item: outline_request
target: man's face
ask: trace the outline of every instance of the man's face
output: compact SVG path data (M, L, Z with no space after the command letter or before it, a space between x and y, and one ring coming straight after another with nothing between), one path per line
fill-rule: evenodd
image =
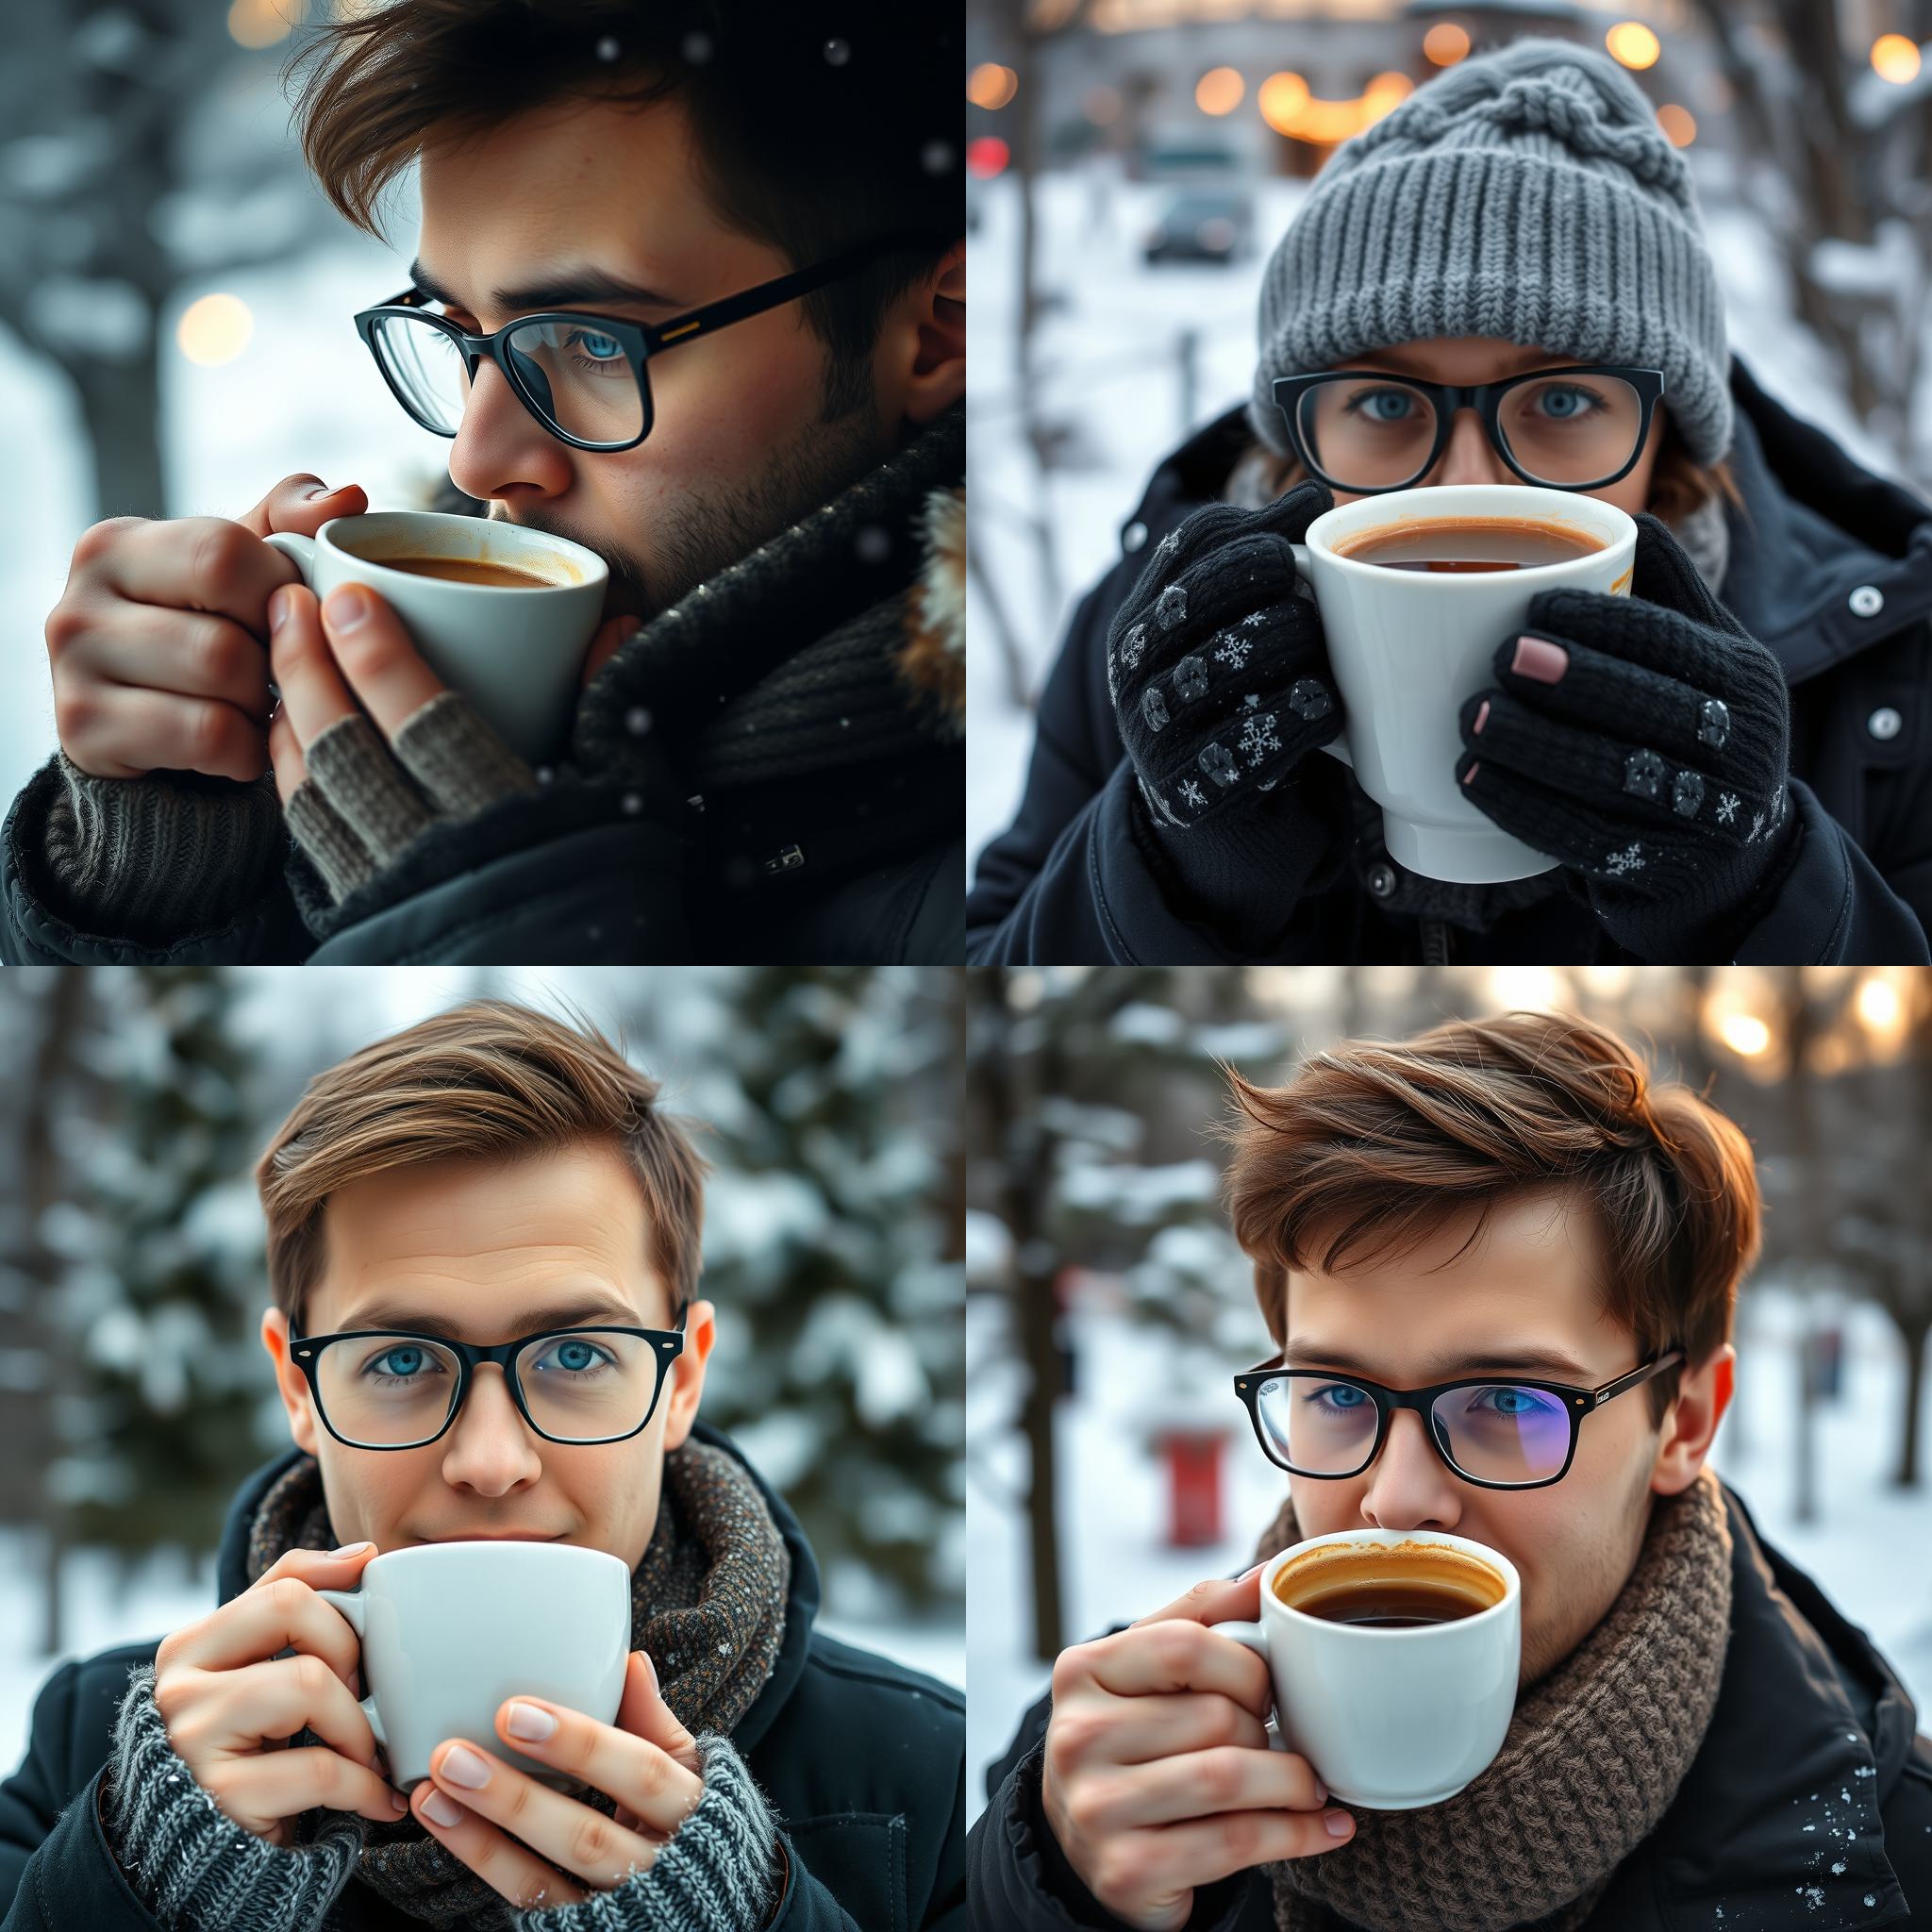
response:
M495 1344L550 1325L542 1317L572 1303L608 1296L630 1309L636 1325L668 1330L675 1314L665 1285L648 1265L643 1198L620 1155L590 1142L513 1161L458 1160L407 1167L354 1183L332 1195L325 1206L325 1268L304 1314L304 1334L320 1335L365 1326L360 1314L380 1303L450 1320L461 1340ZM316 1418L306 1378L288 1357L288 1322L278 1307L265 1312L261 1329L297 1445L318 1458L332 1525L344 1542L372 1539L382 1551L481 1533L528 1532L609 1552L634 1569L655 1529L664 1454L686 1441L697 1410L714 1328L712 1305L698 1300L688 1312L685 1348L668 1375L648 1426L626 1441L571 1446L541 1439L523 1422L500 1368L479 1367L461 1411L441 1440L410 1450L355 1449L337 1441Z
M1495 339L1474 338L1428 339L1353 356L1335 367L1372 369L1464 386L1497 381L1541 368L1574 365L1588 358L1559 355ZM1457 411L1447 441L1435 466L1411 487L1477 484L1523 484L1489 441L1480 418L1472 408ZM1621 479L1607 488L1580 492L1617 506L1632 515L1648 507L1651 478L1663 431L1667 402L1656 407L1638 463ZM1360 500L1357 493L1335 491L1337 506Z
M826 350L795 300L652 357L648 373L656 421L644 441L628 450L599 454L572 449L536 422L495 366L482 362L448 459L457 487L489 504L489 516L579 541L606 558L612 574L604 615L652 616L843 490L964 392L963 246L933 287L915 286L891 306L874 353L872 404L832 422L821 421ZM427 276L457 299L443 309L474 332L491 332L510 319L491 291L555 278L575 268L600 269L666 298L644 305L591 300L558 305L652 325L806 266L724 225L701 188L686 111L675 97L644 108L582 100L520 116L481 136L428 145L421 158L422 226L417 258Z
M1583 1421L1569 1473L1556 1485L1510 1493L1464 1483L1437 1456L1416 1413L1396 1411L1378 1457L1361 1475L1341 1481L1289 1477L1297 1521L1304 1538L1360 1527L1441 1531L1496 1548L1522 1573L1523 1654L1520 1685L1526 1689L1569 1655L1609 1609L1636 1564L1649 1520L1652 1495L1676 1495L1696 1477L1731 1392L1734 1349L1727 1344L1700 1370L1684 1369L1679 1392L1657 1432L1651 1427L1644 1384L1615 1398ZM1474 1215L1456 1219L1407 1257L1351 1268L1344 1276L1291 1270L1288 1293L1289 1366L1342 1368L1344 1356L1374 1380L1399 1391L1484 1372L1487 1357L1538 1348L1571 1359L1573 1369L1521 1372L1594 1389L1639 1366L1631 1335L1599 1313L1595 1281L1600 1243L1591 1214L1555 1193L1497 1206L1483 1233L1456 1259Z

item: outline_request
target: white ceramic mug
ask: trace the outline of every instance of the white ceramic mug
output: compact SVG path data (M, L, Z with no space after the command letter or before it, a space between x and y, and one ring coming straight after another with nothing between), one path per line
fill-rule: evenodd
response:
M556 761L568 745L584 657L601 621L608 573L604 559L581 544L513 525L440 512L383 511L329 520L312 539L294 533L271 533L265 541L289 556L320 599L342 582L364 582L394 608L424 658L443 684L463 693L508 745L534 767ZM541 589L516 589L460 582L390 568L385 557L443 556L500 564L544 577Z
M1276 1708L1275 1745L1307 1757L1337 1803L1378 1810L1415 1809L1450 1799L1487 1768L1501 1748L1513 1713L1520 1672L1522 1585L1514 1564L1491 1547L1442 1533L1354 1529L1307 1540L1281 1552L1260 1574L1260 1621L1218 1623L1210 1627L1256 1650L1269 1663ZM1500 1600L1474 1614L1438 1624L1387 1629L1330 1621L1290 1607L1274 1589L1278 1573L1316 1549L1347 1544L1398 1545L1406 1541L1450 1547L1483 1566L1506 1586Z
M605 1551L565 1543L460 1541L404 1547L380 1553L365 1563L357 1591L315 1591L347 1619L360 1641L363 1682L369 1693L359 1703L389 1762L391 1782L405 1790L427 1776L433 1750L449 1738L467 1738L555 1789L570 1792L579 1782L506 1744L496 1727L496 1711L510 1697L525 1693L579 1711L604 1724L614 1723L621 1703L631 1636L631 1576L624 1561Z
M1628 595L1634 570L1635 522L1616 506L1584 494L1512 484L1430 487L1369 497L1332 509L1314 520L1294 554L1314 592L1346 720L1342 736L1323 748L1352 766L1364 791L1381 807L1388 851L1405 868L1440 880L1484 884L1529 876L1549 870L1556 860L1500 828L1462 794L1454 769L1464 748L1457 717L1464 701L1493 682L1492 658L1505 638L1524 625L1531 599L1555 587ZM1334 546L1373 528L1474 517L1526 518L1581 531L1605 546L1574 558L1511 571L1445 574L1391 569L1338 554Z

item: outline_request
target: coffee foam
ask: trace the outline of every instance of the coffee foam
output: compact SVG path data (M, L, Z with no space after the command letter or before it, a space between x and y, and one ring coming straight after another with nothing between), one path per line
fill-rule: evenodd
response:
M1405 1583L1433 1585L1476 1599L1486 1610L1504 1601L1508 1587L1502 1574L1491 1565L1454 1547L1419 1539L1407 1538L1391 1545L1377 1542L1324 1544L1289 1561L1275 1574L1272 1586L1277 1598L1290 1607L1303 1608L1321 1599L1368 1587Z

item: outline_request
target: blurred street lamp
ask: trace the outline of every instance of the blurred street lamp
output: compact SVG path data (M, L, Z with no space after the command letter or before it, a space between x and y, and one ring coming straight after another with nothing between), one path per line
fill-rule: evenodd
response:
M1648 69L1660 58L1661 47L1657 37L1649 26L1638 22L1624 21L1610 27L1606 35L1606 46L1614 58L1626 67L1636 70Z
M1272 75L1262 83L1257 94L1257 105L1264 122L1278 134L1291 134L1295 119L1309 101L1310 92L1307 82L1297 73L1282 72Z
M1018 76L1013 69L992 62L986 62L975 68L969 76L967 87L968 99L974 105L984 109L996 111L1008 106L1017 92Z
M1694 118L1687 108L1674 103L1666 103L1657 109L1657 119L1663 133L1674 147L1683 148L1691 144L1696 138L1697 128Z
M241 299L228 293L214 293L198 298L181 314L176 330L177 344L188 360L205 368L220 366L236 359L247 347L253 333L252 312Z
M1277 133L1316 145L1330 146L1346 141L1381 119L1413 91L1414 83L1405 75L1391 71L1376 75L1358 98L1339 100L1313 99L1299 75L1278 74L1263 84L1257 101L1264 120Z
M1886 81L1902 85L1916 79L1921 68L1922 58L1920 47L1903 34L1881 35L1871 50L1871 64L1875 73Z
M227 25L231 37L242 46L252 50L266 49L287 39L306 10L305 0L234 0L228 10Z
M966 158L969 173L976 178L990 179L1004 172L1010 161L1010 150L1008 143L997 137L988 136L974 139L967 144Z
M1772 1032L1766 1022L1755 1015L1742 1012L1733 1012L1723 1015L1718 1024L1718 1036L1733 1052L1747 1059L1756 1058L1768 1051L1772 1041Z
M1445 67L1458 63L1468 56L1471 48L1470 36L1464 28L1453 23L1442 22L1429 28L1424 39L1423 51L1426 58L1437 66Z
M1239 71L1231 67L1223 66L1210 70L1202 75L1195 90L1196 104L1203 113L1212 116L1223 116L1232 112L1241 102L1245 90L1244 80Z

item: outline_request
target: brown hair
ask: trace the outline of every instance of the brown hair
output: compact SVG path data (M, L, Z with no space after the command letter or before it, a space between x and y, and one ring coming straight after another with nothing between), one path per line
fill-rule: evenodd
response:
M836 8L803 0L777 8L721 0L391 0L321 25L291 57L291 69L319 54L296 104L304 156L325 192L351 224L379 237L378 196L427 143L486 133L524 111L579 99L619 100L641 109L675 95L691 118L693 158L708 199L727 226L775 247L798 269L896 230L933 235L929 249L897 254L801 299L806 322L829 350L822 415L830 421L869 404L874 391L870 358L888 306L930 273L962 230L963 174L956 107L951 138L940 140L958 86L958 37L914 8L875 0Z
M268 1224L267 1266L273 1300L296 1325L325 1268L324 1211L328 1196L351 1182L402 1167L459 1158L516 1158L588 1141L604 1141L625 1156L642 1193L650 1262L675 1306L693 1296L698 1276L705 1165L680 1123L658 1110L658 1083L632 1066L602 1033L579 1015L575 1025L508 1001L475 999L373 1043L314 1076L262 1154L254 1174Z
M1664 424L1652 474L1646 509L1664 523L1675 524L1718 493L1744 515L1749 515L1727 458L1711 464L1699 463L1690 454L1666 407L1663 412ZM1307 476L1299 458L1281 456L1257 438L1242 459L1250 478L1272 501Z
M1654 1428L1675 1394L1682 1367L1702 1365L1729 1337L1738 1286L1759 1248L1759 1197L1750 1146L1740 1127L1679 1082L1655 1081L1643 1058L1609 1029L1577 1016L1515 1011L1491 1020L1452 1020L1398 1043L1349 1040L1307 1060L1285 1088L1261 1090L1228 1069L1236 1112L1224 1132L1234 1147L1225 1187L1235 1235L1255 1264L1255 1291L1276 1344L1283 1342L1289 1268L1341 1272L1353 1262L1407 1255L1462 1208L1477 1208L1472 1242L1497 1203L1557 1186L1589 1204L1603 1240L1602 1310L1636 1336L1640 1361L1675 1345L1687 1360L1646 1383Z

